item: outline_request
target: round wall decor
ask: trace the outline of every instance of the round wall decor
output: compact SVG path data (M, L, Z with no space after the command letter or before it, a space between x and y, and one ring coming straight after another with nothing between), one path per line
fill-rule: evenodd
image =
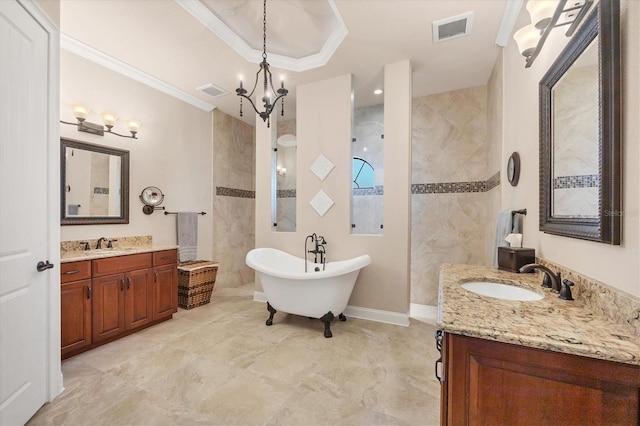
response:
M519 180L520 168L520 158L518 152L513 152L508 161L507 168L507 178L509 182L512 186L517 186Z

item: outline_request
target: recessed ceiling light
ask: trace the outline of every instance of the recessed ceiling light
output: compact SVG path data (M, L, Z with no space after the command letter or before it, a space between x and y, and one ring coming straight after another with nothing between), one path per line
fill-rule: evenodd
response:
M383 93L383 90L381 89L378 89L374 90L374 93L375 95L379 95Z

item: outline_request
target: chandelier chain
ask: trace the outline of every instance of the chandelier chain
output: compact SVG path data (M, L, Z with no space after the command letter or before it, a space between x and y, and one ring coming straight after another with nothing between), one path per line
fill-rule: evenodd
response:
M263 53L262 55L263 59L267 59L266 50L266 0L264 0L263 5Z

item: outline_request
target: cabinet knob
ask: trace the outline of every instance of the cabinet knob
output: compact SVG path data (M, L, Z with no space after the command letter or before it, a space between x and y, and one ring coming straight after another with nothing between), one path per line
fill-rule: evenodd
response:
M91 299L92 295L92 288L91 286L87 286L87 299Z

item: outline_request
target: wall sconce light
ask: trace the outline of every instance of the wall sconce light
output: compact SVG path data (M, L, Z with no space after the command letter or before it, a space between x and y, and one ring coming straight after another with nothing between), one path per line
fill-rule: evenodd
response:
M529 0L526 7L530 15L532 23L518 30L513 36L518 45L519 52L526 58L526 63L525 68L530 67L541 50L552 29L561 26L570 25L565 35L569 38L577 28L591 6L594 0ZM564 13L564 19L560 19Z
M102 115L104 126L86 121L90 109L84 105L78 104L74 104L72 108L74 116L78 122L73 123L60 120L60 123L76 126L78 131L80 131L102 136L106 133L113 134L120 137L137 139L137 134L140 127L140 122L136 120L128 120L127 125L131 135L125 135L114 132L112 129L117 120L117 114L105 111Z

